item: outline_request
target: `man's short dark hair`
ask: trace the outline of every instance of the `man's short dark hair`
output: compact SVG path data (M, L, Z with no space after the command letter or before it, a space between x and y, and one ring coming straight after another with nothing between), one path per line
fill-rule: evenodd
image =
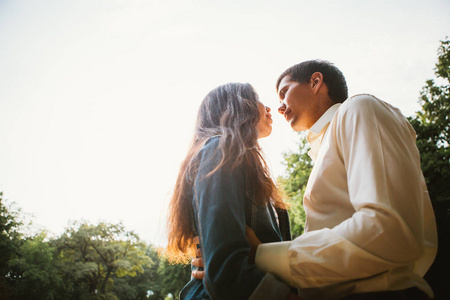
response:
M285 76L289 76L291 80L295 81L301 84L309 82L312 75L316 72L322 73L324 82L328 88L328 93L332 101L336 103L343 103L348 97L348 90L345 78L341 71L333 64L324 60L310 60L295 65L289 68L280 75L277 81L276 86L277 92L281 81Z

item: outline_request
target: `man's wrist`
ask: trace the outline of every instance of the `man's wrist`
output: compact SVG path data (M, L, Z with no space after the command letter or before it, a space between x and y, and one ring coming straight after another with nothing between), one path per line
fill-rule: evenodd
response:
M290 279L290 270L288 253L291 242L287 241L288 242L266 243L262 244L257 247L255 255L255 263L258 268L264 272L271 273L283 279L283 281L286 277ZM292 284L288 282L290 285Z

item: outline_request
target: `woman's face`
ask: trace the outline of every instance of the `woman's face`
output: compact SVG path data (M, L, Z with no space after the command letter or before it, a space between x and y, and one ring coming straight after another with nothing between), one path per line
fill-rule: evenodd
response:
M258 110L260 115L260 119L258 124L257 125L258 138L262 138L266 137L270 135L272 131L272 120L270 112L271 110L270 108L265 106L265 105L258 101Z

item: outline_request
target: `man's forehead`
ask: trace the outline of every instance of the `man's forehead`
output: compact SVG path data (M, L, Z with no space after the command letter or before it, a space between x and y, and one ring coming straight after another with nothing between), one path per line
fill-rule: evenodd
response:
M288 75L284 76L280 82L278 89L278 91L280 91L286 86L287 86L293 82L291 79L292 78Z
M280 82L280 89L284 86L288 85L293 82L291 78L291 76L287 75L283 77Z

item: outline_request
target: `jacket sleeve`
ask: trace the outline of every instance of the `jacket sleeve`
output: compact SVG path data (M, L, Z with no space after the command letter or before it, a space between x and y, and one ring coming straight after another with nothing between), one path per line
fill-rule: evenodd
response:
M200 163L194 186L193 204L205 268L204 284L212 299L281 299L286 298L289 292L289 287L272 276L257 269L254 264L250 264L248 258L250 248L245 235L245 176L242 169L238 168L231 170L227 167L222 167L211 175L207 176L220 162L221 156L218 150L218 139L212 139L200 152Z

